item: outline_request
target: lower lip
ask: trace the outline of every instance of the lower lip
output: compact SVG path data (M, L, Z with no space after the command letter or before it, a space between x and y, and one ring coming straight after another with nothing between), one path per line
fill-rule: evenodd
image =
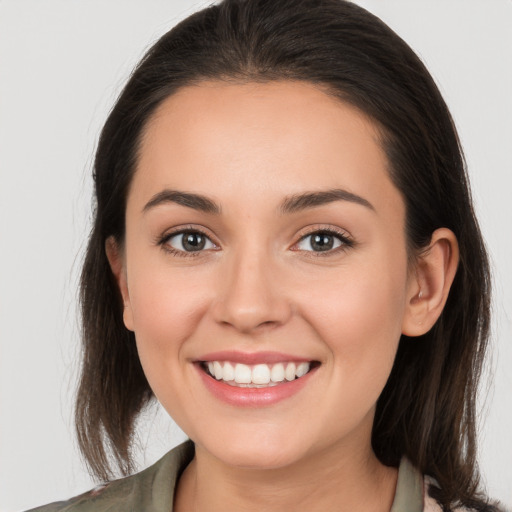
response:
M217 380L206 373L197 363L196 367L206 387L215 397L228 404L240 407L263 407L272 405L295 395L307 384L318 368L314 368L305 375L292 381L282 383L274 386L261 388L254 388L238 387L227 384L225 382Z

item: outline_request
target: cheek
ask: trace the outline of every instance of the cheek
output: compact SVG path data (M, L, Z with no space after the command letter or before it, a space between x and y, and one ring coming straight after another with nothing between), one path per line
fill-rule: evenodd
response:
M379 265L363 262L363 264L350 266L331 272L328 278L317 280L315 285L305 287L307 291L303 298L304 314L309 317L312 323L318 324L318 328L327 333L329 339L342 339L349 334L365 338L365 343L371 343L371 339L366 338L365 334L373 331L374 337L385 338L400 336L401 322L405 309L406 276L403 265Z
M384 265L368 264L356 269L352 267L340 270L337 276L321 282L316 288L308 287L309 293L304 299L302 310L310 323L327 346L331 356L330 364L334 375L339 385L350 395L349 390L353 390L352 396L358 400L359 393L368 394L367 405L374 403L380 394L386 382L392 367L401 334L402 319L405 311L406 281L402 265Z
M147 264L142 268L133 269L129 279L130 306L140 359L149 382L158 377L158 373L168 376L168 369L183 363L184 353L182 349L187 340L197 328L208 306L207 280L201 276L196 275L193 279L185 272L161 268L162 264Z

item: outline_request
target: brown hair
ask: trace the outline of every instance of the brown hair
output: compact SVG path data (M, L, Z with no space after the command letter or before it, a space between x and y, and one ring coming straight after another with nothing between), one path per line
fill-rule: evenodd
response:
M419 470L434 477L440 485L430 491L445 508L460 504L480 510L492 510L478 494L479 479L476 461L475 397L488 339L489 323L490 281L486 251L473 210L462 151L450 113L428 71L407 44L373 14L345 0L225 0L186 19L162 37L147 53L132 75L106 121L97 148L94 173L96 200L94 222L81 277L81 302L83 325L83 366L76 408L76 424L80 447L93 472L103 480L111 476L113 464L126 474L133 470L130 450L135 420L153 396L139 361L133 334L123 326L121 298L105 254L105 240L111 236L123 243L127 194L137 163L137 152L144 127L159 104L179 88L205 80L254 81L299 80L321 85L333 95L365 112L382 129L382 143L388 157L391 178L404 197L409 248L413 255L429 244L432 232L441 226L451 229L457 237L460 250L460 263L445 309L433 329L417 339L401 338L393 369L377 405L372 441L374 451L383 463L397 466L401 457L406 455Z

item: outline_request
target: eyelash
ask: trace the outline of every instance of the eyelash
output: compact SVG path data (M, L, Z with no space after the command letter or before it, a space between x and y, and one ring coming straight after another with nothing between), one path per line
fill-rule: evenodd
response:
M298 249L291 250L307 253L308 257L316 258L319 257L327 257L347 250L354 247L355 243L345 232L331 228L316 228L300 236L302 237L294 244L294 248L309 237L316 235L324 235L331 236L339 240L340 245L332 249L324 251L310 251ZM189 226L165 234L157 239L156 243L160 246L168 253L174 256L181 257L196 257L201 256L204 250L192 251L183 251L167 245L170 239L176 236L186 234L195 234L200 235L205 238L216 247L216 245L204 231L195 227Z
M306 253L308 257L316 258L332 256L340 252L344 252L351 248L353 248L355 244L354 240L350 238L346 232L331 227L327 228L321 228L317 227L299 237L301 238L294 244L294 247L298 245L309 237L316 235L324 235L331 236L339 240L340 244L339 246L329 250L323 251L309 251L298 249L292 249Z
M216 245L206 233L200 229L196 227L191 226L178 229L165 234L157 239L157 245L161 246L163 250L170 254L174 256L181 257L196 257L201 256L204 251L203 250L193 251L183 251L167 245L168 241L174 237L179 235L188 234L195 234L200 235L210 241L215 247Z

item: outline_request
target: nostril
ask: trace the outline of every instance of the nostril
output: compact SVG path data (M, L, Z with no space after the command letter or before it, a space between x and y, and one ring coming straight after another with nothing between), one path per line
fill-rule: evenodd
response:
M243 333L251 333L255 331L271 330L287 322L291 316L291 307L286 298L280 291L278 284L275 279L271 280L263 275L264 271L260 272L252 272L246 267L244 272L235 272L232 268L228 269L228 273L234 272L234 275L224 277L219 288L219 295L217 299L211 306L211 310L214 320L225 327L230 326Z

